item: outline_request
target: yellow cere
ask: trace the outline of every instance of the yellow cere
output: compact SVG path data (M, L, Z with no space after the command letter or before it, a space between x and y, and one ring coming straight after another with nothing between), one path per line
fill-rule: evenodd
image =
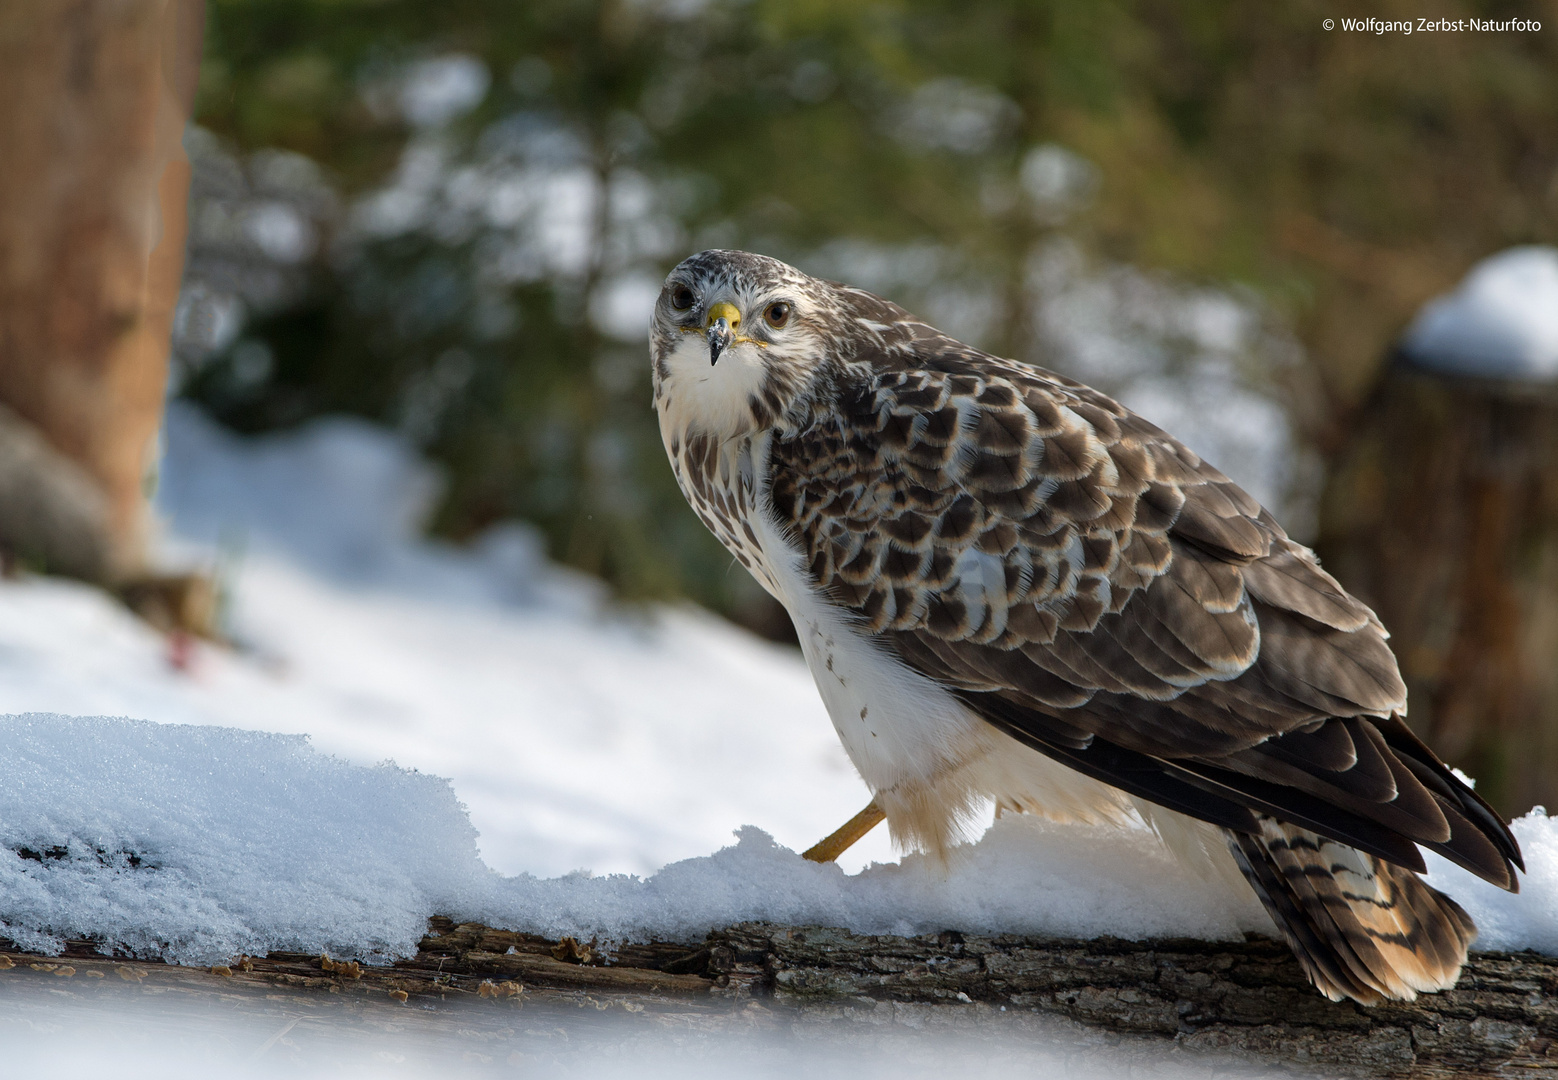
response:
M724 318L733 331L740 326L741 317L736 307L728 302L721 302L712 306L708 311L705 322L705 327L712 326L719 318Z

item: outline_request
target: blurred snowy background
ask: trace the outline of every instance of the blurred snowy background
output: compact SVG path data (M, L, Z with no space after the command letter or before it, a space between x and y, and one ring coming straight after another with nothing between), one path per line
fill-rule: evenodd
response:
M756 638L691 605L620 609L602 583L550 563L535 529L515 523L494 527L469 546L426 540L420 532L439 487L436 472L392 432L349 417L315 421L295 432L242 441L186 403L170 407L157 508L166 525L161 554L172 565L208 570L221 582L228 646L158 633L108 596L88 586L43 578L0 583L0 711L114 715L310 735L316 748L365 765L388 759L451 779L479 829L485 861L503 873L649 872L673 860L713 851L743 824L760 823L792 848L805 848L854 814L869 798L843 754L798 652Z

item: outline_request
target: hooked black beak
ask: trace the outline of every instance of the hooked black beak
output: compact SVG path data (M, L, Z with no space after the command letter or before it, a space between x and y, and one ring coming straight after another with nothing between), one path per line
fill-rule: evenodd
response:
M739 310L730 302L721 302L713 305L708 312L705 321L705 335L709 345L711 367L718 362L719 356L735 342L737 328L741 321Z
M727 320L721 317L711 322L706 331L706 338L709 345L711 366L717 363L720 355L731 343L734 338L734 331Z

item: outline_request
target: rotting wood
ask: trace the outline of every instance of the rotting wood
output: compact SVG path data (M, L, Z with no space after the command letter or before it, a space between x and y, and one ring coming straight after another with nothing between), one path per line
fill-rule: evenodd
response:
M1328 1076L1444 1077L1558 1076L1558 959L1535 954L1475 953L1456 990L1373 1009L1327 1001L1314 992L1283 945L1260 938L1246 942L1067 940L948 933L915 937L871 936L824 928L745 924L711 932L702 942L664 942L594 950L590 964L556 960L557 941L434 917L415 957L383 967L290 952L235 959L224 973L98 956L89 942L72 942L60 958L0 953L0 980L46 979L42 986L133 983L153 991L171 987L227 995L290 989L433 1005L466 1002L497 1009L586 1003L655 1022L694 1017L705 1030L751 1028L751 1007L760 1004L773 1024L890 1025L907 1008L921 1025L929 1015L950 1028L1016 1026L1035 1015L1182 1051L1220 1051L1265 1062L1303 1065Z

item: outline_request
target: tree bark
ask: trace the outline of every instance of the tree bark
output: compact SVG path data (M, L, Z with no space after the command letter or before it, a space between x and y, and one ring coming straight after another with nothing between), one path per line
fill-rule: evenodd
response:
M483 1053L537 1056L537 1035L578 1047L630 1040L648 1027L714 1036L766 1031L781 1037L879 1041L896 1033L990 1037L1045 1050L1108 1051L1149 1068L1171 1052L1231 1055L1267 1064L1301 1065L1307 1075L1426 1078L1558 1074L1558 959L1532 954L1475 953L1454 990L1375 1008L1327 1001L1311 988L1287 948L1276 942L1065 940L946 933L916 937L868 936L830 928L745 924L711 932L704 940L617 947L606 956L589 947L434 917L415 957L383 968L288 952L243 959L210 971L99 956L91 942L72 942L62 958L0 953L0 1008L7 994L123 992L142 985L166 999L169 990L276 1002L279 989L295 992L280 1011L293 1016L319 1005L321 991L388 1008L398 1003L422 1006L384 1017L432 1038L475 1037ZM365 1015L355 1010L325 1024L362 1023ZM495 1011L489 1024L470 1008L477 1006ZM515 1008L528 1010L523 1024L512 1017ZM595 1018L614 1009L615 1023Z
M135 572L141 559L145 483L165 393L169 342L182 268L189 167L180 143L196 89L204 0L30 0L0 7L0 142L8 158L0 174L0 400L33 426L55 450L77 463L104 493L109 577ZM56 552L20 552L49 565ZM0 505L0 516L25 511Z
M1479 792L1508 817L1540 804L1558 807L1558 392L1398 371L1389 374L1352 424L1349 444L1333 463L1321 511L1320 556L1342 583L1376 610L1387 628L1409 690L1409 721L1441 757L1477 777Z

